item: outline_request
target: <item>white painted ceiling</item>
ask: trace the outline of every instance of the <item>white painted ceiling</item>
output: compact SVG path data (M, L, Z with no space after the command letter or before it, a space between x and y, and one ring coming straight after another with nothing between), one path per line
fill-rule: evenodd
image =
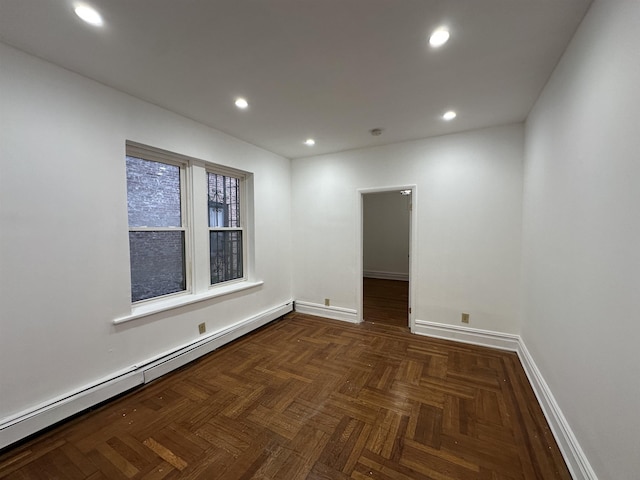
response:
M10 45L286 157L293 158L439 135L524 120L587 10L591 0L85 0L100 11L106 23L99 29L81 22L73 12L74 0L0 0L0 40ZM452 39L437 51L428 45L429 32L441 25L449 26ZM246 96L251 107L240 112L233 103L236 96ZM443 122L440 115L448 109L455 109L459 116L452 122ZM374 138L368 132L374 128L384 128L383 134ZM302 144L308 136L317 139L314 148Z

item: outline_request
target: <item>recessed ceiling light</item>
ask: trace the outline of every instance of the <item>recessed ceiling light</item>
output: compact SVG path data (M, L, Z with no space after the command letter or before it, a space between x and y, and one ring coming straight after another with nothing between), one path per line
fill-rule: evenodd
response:
M311 138L307 138L309 139L305 140L304 144L308 146L312 146L315 145L315 140Z
M446 112L442 115L442 118L447 121L450 121L456 118L457 115L456 112L451 110Z
M74 11L75 11L76 15L84 21L94 26L103 26L103 20L100 14L93 8L85 4L76 4Z
M249 108L248 107L248 103L246 99L240 97L235 100L235 104L238 108L243 109Z
M429 40L430 45L434 47L439 47L445 44L450 38L450 34L449 30L445 27L440 27L435 30L432 33Z

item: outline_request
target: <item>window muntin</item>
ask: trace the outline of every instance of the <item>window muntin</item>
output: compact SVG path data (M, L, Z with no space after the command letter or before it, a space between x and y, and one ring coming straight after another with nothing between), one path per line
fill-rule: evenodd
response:
M188 290L188 281L186 263L186 229L184 225L184 165L146 159L138 155L128 154L126 158L130 256L131 278L131 298L133 303Z
M209 232L209 247L210 281L212 285L244 278L244 236L241 194L242 178L218 172L208 171L207 176Z

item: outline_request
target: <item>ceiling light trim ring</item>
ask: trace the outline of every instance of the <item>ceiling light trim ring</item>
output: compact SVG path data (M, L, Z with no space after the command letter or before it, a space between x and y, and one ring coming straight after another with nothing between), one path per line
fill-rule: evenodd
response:
M96 27L100 27L104 25L103 19L100 13L96 9L85 3L76 3L74 6L74 11L77 16L86 23Z

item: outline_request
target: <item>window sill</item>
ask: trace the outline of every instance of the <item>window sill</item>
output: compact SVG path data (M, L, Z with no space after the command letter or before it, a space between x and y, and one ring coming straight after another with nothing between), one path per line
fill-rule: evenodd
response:
M242 282L216 288L204 293L187 295L165 300L160 300L151 304L133 307L132 308L131 314L114 319L112 323L116 325L131 321L158 313L222 296L254 288L263 285L263 281L258 281L254 282Z

